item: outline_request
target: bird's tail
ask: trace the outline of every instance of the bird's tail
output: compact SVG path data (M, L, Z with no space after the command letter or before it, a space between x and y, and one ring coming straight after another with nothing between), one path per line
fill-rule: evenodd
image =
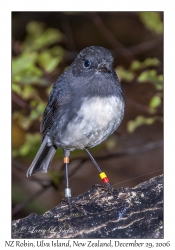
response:
M26 176L27 174L27 178L28 177L34 174L39 171L46 173L47 172L49 168L56 151L56 148L53 146L47 146L47 136L46 136L43 141L31 165L28 170Z

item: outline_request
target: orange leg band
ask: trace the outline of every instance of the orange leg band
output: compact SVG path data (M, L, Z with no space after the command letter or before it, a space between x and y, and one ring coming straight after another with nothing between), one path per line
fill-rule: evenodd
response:
M64 163L69 163L69 157L64 157Z

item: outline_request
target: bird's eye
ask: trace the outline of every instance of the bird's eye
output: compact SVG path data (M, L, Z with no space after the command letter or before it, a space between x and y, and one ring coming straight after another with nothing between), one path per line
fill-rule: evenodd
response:
M85 61L84 62L84 67L87 68L90 66L90 62L87 60Z

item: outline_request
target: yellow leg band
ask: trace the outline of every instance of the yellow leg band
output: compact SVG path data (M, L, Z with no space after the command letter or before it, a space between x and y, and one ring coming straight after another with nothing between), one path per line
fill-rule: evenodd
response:
M101 172L99 175L102 180L104 178L107 177L105 173L106 172Z

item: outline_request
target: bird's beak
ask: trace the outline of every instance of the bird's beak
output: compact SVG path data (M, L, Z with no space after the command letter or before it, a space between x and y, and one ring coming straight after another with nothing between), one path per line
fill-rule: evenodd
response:
M109 65L106 63L102 63L98 65L97 71L101 72L110 73L111 71Z

